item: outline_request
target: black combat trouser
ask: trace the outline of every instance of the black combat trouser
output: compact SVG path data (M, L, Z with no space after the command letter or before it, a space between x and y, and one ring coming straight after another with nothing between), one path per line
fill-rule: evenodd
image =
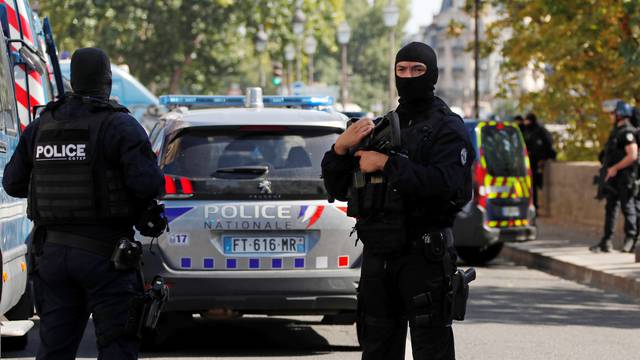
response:
M533 199L533 203L535 208L538 209L538 199L539 191L542 189L544 182L543 174L536 171L533 172L531 191Z
M36 359L41 360L53 359L58 360L75 359L89 316L93 316L100 360L113 359L137 359L139 346L136 338L125 336L116 336L124 331L131 299L141 294L143 290L139 277L134 270L128 271L117 271L109 258L80 249L52 243L45 243L42 256L38 258L37 269L34 275L35 298L40 320L40 344ZM108 339L107 343L100 343L104 339Z
M444 359L448 360L455 359L454 339L450 320L445 318L446 288L442 261L430 261L419 251L412 251L404 255L388 259L370 253L365 244L358 296L358 311L357 326L358 338L363 351L362 360L400 360L405 358L405 350L408 322L411 329L411 341L414 359L419 360ZM450 249L448 255L455 257L455 250Z
M624 218L624 225L625 239L635 238L637 234L637 224L636 199L634 198L632 189L624 182L616 181L615 186L617 193L608 192L606 196L604 234L602 239L602 243L611 241L614 231L619 209L621 208Z
M634 199L635 210L636 218L636 230L635 239L637 243L637 241L640 235L640 192L639 192Z

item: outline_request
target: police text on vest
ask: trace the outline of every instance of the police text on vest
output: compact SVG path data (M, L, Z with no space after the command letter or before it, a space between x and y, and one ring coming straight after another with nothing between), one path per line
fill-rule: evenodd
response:
M58 160L75 161L86 160L86 144L55 144L51 145L38 145L36 149L36 160Z

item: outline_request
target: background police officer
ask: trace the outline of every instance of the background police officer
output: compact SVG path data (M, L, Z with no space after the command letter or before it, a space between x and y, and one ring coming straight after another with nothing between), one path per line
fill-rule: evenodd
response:
M612 247L611 242L614 231L618 210L621 206L625 221L624 227L625 237L623 251L631 251L637 234L635 202L633 191L637 191L635 182L637 175L638 146L636 141L635 130L629 122L632 115L630 106L619 101L614 111L610 115L611 122L613 127L601 157L602 164L606 171L606 175L604 180L607 185L604 189L606 198L605 213L604 234L600 242L590 247L591 252L609 252Z
M521 128L526 145L533 176L533 187L532 185L534 205L538 209L538 189L542 189L544 182L544 173L545 161L556 159L556 153L553 148L553 140L551 135L547 129L542 125L538 123L537 116L533 113L528 113L523 120Z
M400 98L397 110L402 130L402 146L405 151L382 153L365 149L352 153L352 149L373 131L375 123L368 119L362 119L347 128L323 159L322 167L325 184L330 195L341 200L349 200L349 215L356 217L358 237L364 244L364 251L358 301L358 337L363 350L363 359L404 359L407 319L411 327L412 348L415 359L453 359L455 355L450 312L446 296L456 257L451 229L456 214L471 198L472 190L470 166L475 155L461 118L453 113L443 101L433 94L438 75L436 53L426 44L414 42L402 48L396 56L396 85ZM366 185L359 187L353 179L356 165L366 176Z
M639 189L636 189L635 203L636 219L636 235L634 240L630 247L623 247L623 251L634 252L640 235L640 153L638 159L638 173L636 179L636 185ZM632 107L632 115L630 121L631 125L635 128L636 138L636 142L640 145L640 109L637 107Z
M39 249L34 277L36 304L39 312L41 342L36 359L74 359L90 314L93 315L100 359L136 359L138 351L137 338L127 331L127 319L132 299L143 292L136 268L116 270L110 258L114 251L116 242L122 238L133 239L133 227L142 209L162 193L164 181L145 131L123 106L108 102L111 89L110 61L104 52L93 47L75 51L71 63L71 85L74 92L48 104L42 115L27 127L20 138L17 150L4 170L3 186L9 195L17 197L28 197L28 214L35 224L34 246L44 239L44 245Z

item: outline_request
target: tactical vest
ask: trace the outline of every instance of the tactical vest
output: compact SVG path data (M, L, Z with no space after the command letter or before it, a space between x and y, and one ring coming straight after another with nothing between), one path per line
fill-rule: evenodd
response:
M135 202L125 186L124 178L120 170L108 164L101 150L101 133L104 126L118 108L100 106L89 118L55 118L49 107L42 115L39 128L35 136L35 145L33 151L33 168L31 177L28 207L28 217L39 225L56 224L80 224L131 223L135 221Z
M406 206L402 202L399 192L388 186L386 177L381 173L367 174L363 186L357 186L357 181L352 181L349 191L350 196L348 212L348 216L362 218L378 213L392 213L405 212L409 215L418 217L432 215L433 211L429 211L426 206ZM402 129L401 133L403 148L402 155L417 163L428 163L428 158L435 139L437 138L440 130L446 122L445 117L455 115L447 107L435 107L426 117L411 121L409 126ZM471 200L465 189L471 187L471 176L466 181L464 189L459 191L454 198L445 200L438 209L437 213L458 211ZM468 154L470 160L475 154Z
M636 129L628 124L621 126L617 126L613 129L605 146L605 166L608 168L621 161L626 155L625 146L621 144L621 137L625 133L632 134L637 143L636 134ZM622 180L626 183L630 183L637 178L638 161L636 163L619 171L616 177Z
M356 226L358 236L374 253L383 254L397 253L402 250L408 237L424 231L430 231L429 227L437 224L446 222L445 218L454 215L472 199L464 189L471 189L471 175L467 179L464 187L457 193L453 199L435 199L437 203L426 204L416 200L404 198L399 191L390 186L385 176L381 173L368 174L364 186L356 187L356 181L352 181L349 191L348 215L358 219ZM425 118L421 118L411 121L408 127L401 129L403 156L407 156L412 161L418 163L428 163L428 159L435 140L441 129L446 123L446 117L455 115L446 107L434 107ZM406 219L423 219L424 229L407 229ZM469 160L474 156L473 149L469 149Z

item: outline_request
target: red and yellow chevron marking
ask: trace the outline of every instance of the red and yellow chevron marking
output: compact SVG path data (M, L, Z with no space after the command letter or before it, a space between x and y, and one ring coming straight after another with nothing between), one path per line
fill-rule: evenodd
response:
M487 225L492 228L504 228L513 227L528 226L530 222L526 219L515 219L513 220L491 221L488 222Z
M480 163L485 175L484 180L477 179L484 187L483 195L490 199L495 199L499 198L503 199L510 198L514 199L523 198L529 198L531 194L531 180L530 175L518 177L514 176L508 177L495 177L488 174L487 167L487 163L483 151L481 150ZM488 122L480 122L477 127L477 136L478 148L482 149L482 142L481 131L484 126L497 126L499 122L491 121ZM528 156L525 156L525 162L527 173L529 173L530 167L530 162ZM518 127L510 122L499 123L505 126ZM524 143L523 139L520 140Z
M525 198L529 198L531 189L530 186L530 180L526 177L494 177L490 175L485 175L484 182L484 195L491 199L501 198L503 199L510 198L514 199Z

